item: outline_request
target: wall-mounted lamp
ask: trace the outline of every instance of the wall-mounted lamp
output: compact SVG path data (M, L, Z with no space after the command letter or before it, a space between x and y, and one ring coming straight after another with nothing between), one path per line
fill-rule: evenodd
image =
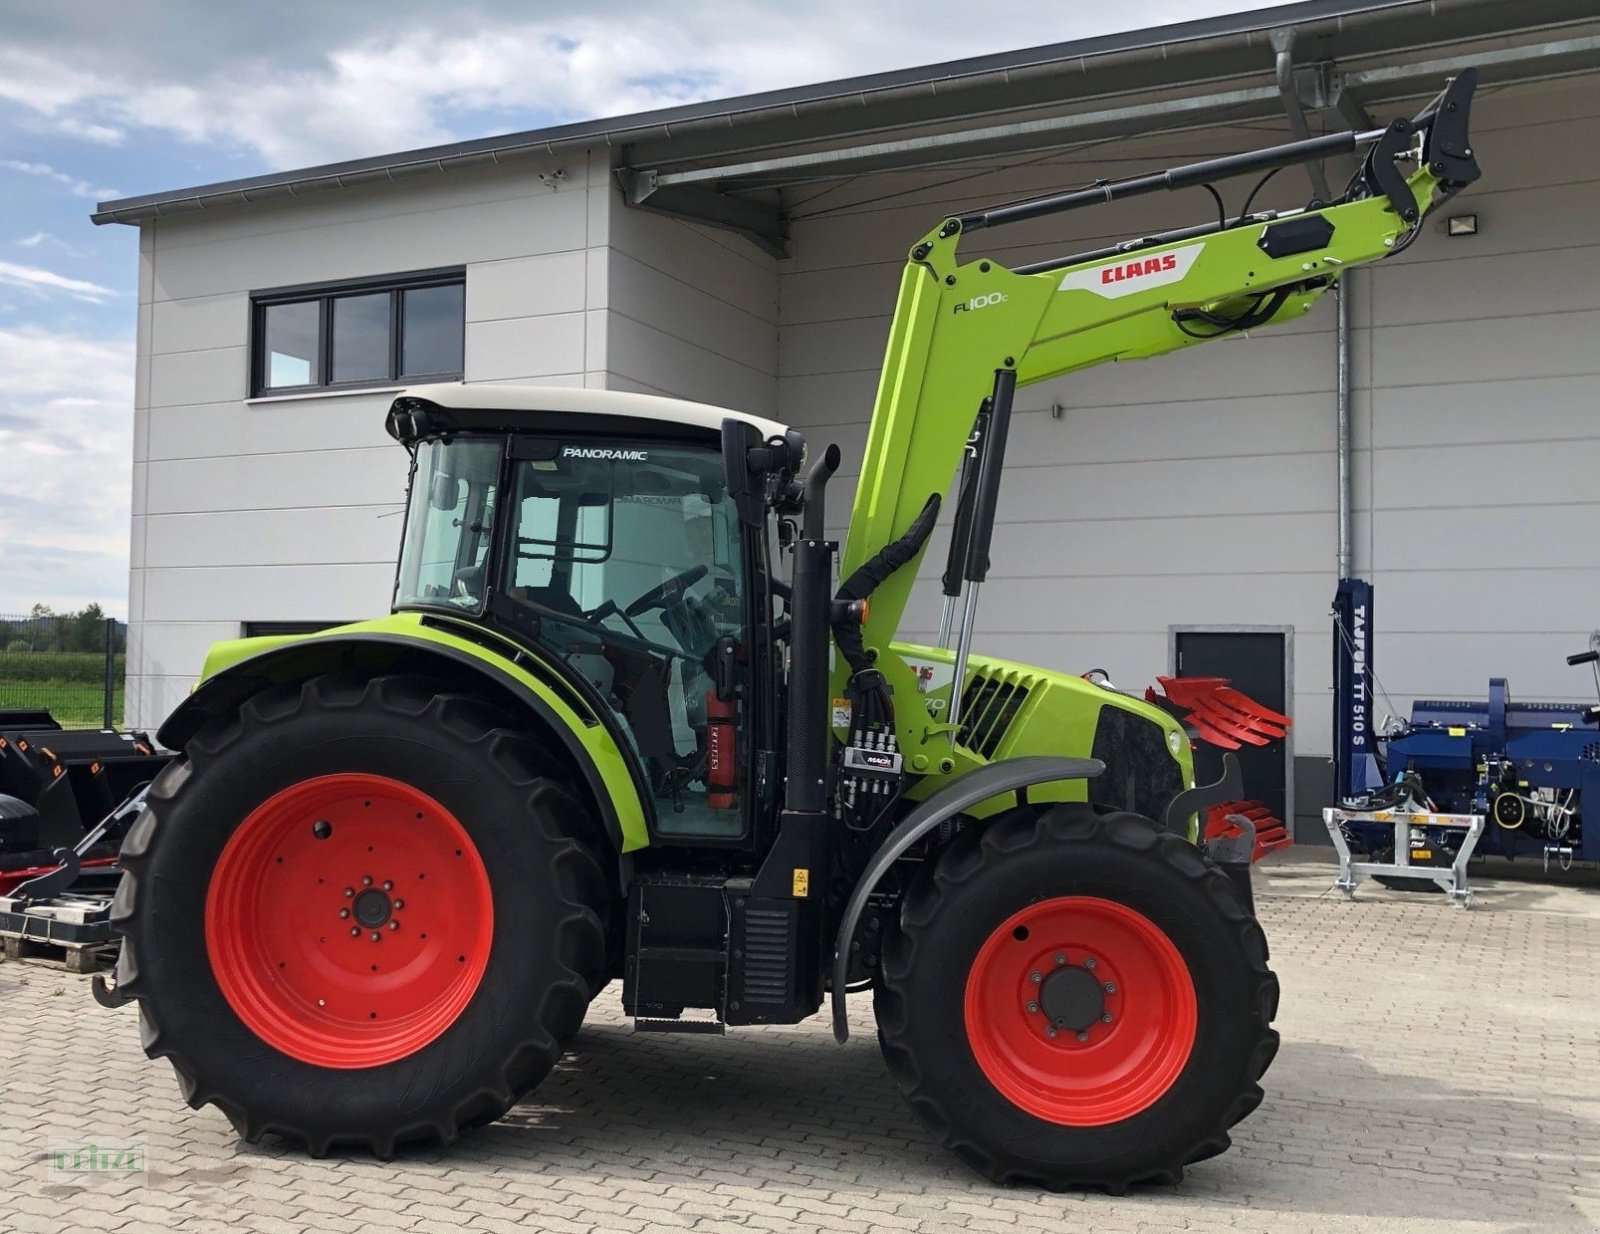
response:
M1478 231L1478 216L1474 214L1460 214L1447 217L1447 235L1452 237L1476 235Z

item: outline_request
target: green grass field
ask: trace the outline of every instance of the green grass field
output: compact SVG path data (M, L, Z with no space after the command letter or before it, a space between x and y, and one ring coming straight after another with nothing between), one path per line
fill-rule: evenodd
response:
M45 708L51 712L64 727L100 727L103 721L105 659L101 653L37 653L0 651L0 710L15 708ZM112 716L114 724L121 725L123 711L124 656L117 655L113 672L116 686Z

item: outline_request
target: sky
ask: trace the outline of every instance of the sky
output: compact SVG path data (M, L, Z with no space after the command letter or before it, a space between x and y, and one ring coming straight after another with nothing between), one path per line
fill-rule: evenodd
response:
M138 230L88 222L95 202L461 139L621 114L1270 6L1271 0L1123 0L1116 4L1034 1L862 0L451 0L283 0L252 4L197 0L5 0L0 5L0 614L27 612L37 602L65 612L95 601L111 614L126 615Z

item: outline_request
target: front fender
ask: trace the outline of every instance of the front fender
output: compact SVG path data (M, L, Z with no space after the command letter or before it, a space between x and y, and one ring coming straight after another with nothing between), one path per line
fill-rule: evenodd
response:
M1004 760L972 771L923 800L902 821L875 855L857 882L845 910L836 939L831 982L835 1039L842 1043L848 1039L846 999L850 944L867 901L886 872L916 843L944 821L990 798L1015 791L1023 799L1027 788L1041 783L1095 778L1104 771L1106 764L1096 759L1039 756Z
M404 613L289 640L263 640L259 651L244 643L221 645L207 663L209 674L160 727L157 740L169 749L180 749L211 719L232 714L251 696L272 686L292 684L329 672L351 672L373 676L397 670L436 674L478 690L551 732L588 787L609 838L623 854L649 844L642 771L608 720L553 669L532 656L494 636L477 641L452 632L446 620L433 621L416 613Z

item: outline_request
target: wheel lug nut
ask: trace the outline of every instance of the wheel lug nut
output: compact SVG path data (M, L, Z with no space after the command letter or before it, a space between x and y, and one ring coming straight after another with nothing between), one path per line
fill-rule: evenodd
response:
M371 885L373 881L372 876L364 876L362 880L362 886L366 887Z
M1095 958L1091 957L1086 957L1082 965L1087 969L1092 970L1097 967L1097 962Z
M380 942L382 937L381 933L374 931L371 935L371 941L375 942Z
M1108 982L1104 984L1104 991L1109 994L1113 994L1117 992L1117 988L1115 984L1116 983Z
M331 824L325 820L320 820L313 824L313 835L319 840L326 840L331 834Z
M318 1007L326 1007L326 1000L319 998L318 1001Z
M1046 1028L1046 1033L1049 1038L1054 1038L1058 1036L1058 1030L1053 1026L1051 1026Z
M389 929L393 931L400 929L398 921L391 920L389 923Z
M1057 966L1062 966L1066 964L1066 956L1062 953L1057 953L1054 958L1054 961Z
M350 932L352 937L358 937L360 933L359 927L352 927Z
M346 887L343 893L346 898L354 897L354 889L350 887Z
M1080 1043L1088 1041L1088 1035L1086 1031L1080 1031L1076 1034L1076 1038Z
M1041 983L1042 979L1041 973L1035 971L1030 974L1030 980L1035 984Z
M404 900L396 899L393 903L393 908L397 910L404 908Z
M339 917L342 919L346 919L350 917L350 910L346 908L339 911Z
M394 885L392 881L385 881L382 885L383 891L392 891Z
M1039 1009L1039 1006L1037 1002L1029 1002L1027 1005L1027 1011L1030 1013L1037 1013Z
M1113 1016L1109 1013L1104 1013L1101 1018L1103 1023L1109 1024L1113 1022Z

